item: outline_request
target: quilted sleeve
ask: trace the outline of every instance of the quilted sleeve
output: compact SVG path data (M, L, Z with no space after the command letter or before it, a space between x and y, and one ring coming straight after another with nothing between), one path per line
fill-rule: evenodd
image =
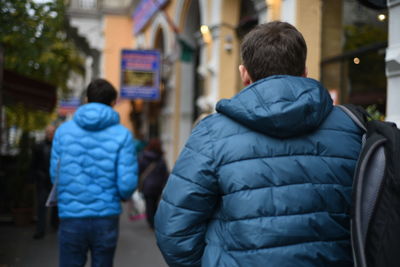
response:
M170 266L201 266L201 259L205 245L205 236L207 224L211 217L216 206L218 193L218 185L215 172L212 149L212 143L204 121L194 129L192 134L182 151L169 178L156 214L155 223L157 242L160 249L165 259Z
M133 137L128 130L126 136L118 155L117 168L117 184L119 192L121 199L127 199L131 196L137 185L138 175L138 167Z
M51 155L50 162L50 169L49 171L51 179L51 182L54 184L56 176L56 173L60 170L57 170L58 166L58 162L60 159L60 147L61 149L60 140L60 129L59 129L55 132L54 137L52 143Z

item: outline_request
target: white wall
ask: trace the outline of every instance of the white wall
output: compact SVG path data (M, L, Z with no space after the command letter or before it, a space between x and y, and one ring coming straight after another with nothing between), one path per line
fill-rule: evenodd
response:
M388 79L387 97L387 101L386 120L395 122L399 128L400 126L400 106L399 104L400 98L400 35L399 31L400 27L400 1L391 1L393 5L389 7L389 39L387 52L386 57L387 66L386 71Z
M297 0L284 0L282 1L281 10L281 20L289 23L293 25L296 25L296 16Z

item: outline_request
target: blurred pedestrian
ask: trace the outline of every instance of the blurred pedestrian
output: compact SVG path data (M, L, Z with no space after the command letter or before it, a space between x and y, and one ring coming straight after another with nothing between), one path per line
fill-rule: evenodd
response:
M140 220L146 218L145 209L145 202L143 196L139 191L137 188L133 194L131 198L127 201L128 217L130 221ZM140 155L146 146L147 144L144 137L142 133L139 132L135 141L135 150L137 155Z
M142 133L138 133L137 136L135 146L136 154L138 155L143 151L147 144L147 143Z
M119 215L121 211L120 201L129 199L137 184L137 164L133 137L129 131L119 123L119 115L113 109L117 96L115 88L108 82L102 79L96 79L90 83L87 89L87 103L79 108L74 115L73 119L63 124L57 129L53 142L50 171L52 182L57 184L60 223L59 230L59 256L60 266L85 266L87 252L90 251L92 266L112 266L119 232Z
M31 169L33 177L36 187L36 200L37 210L36 212L37 216L36 227L35 232L33 236L34 239L41 239L44 237L46 228L47 220L47 213L48 209L45 204L48 196L52 187L49 172L51 149L52 142L55 130L55 126L50 125L45 128L45 139L41 142L35 145L32 155ZM52 228L56 230L58 226L58 220L57 207L51 207L50 212L51 224Z
M169 266L279 266L353 266L350 241L349 215L353 174L360 149L362 132L341 109L333 106L329 93L318 81L307 78L306 61L306 44L301 33L290 24L277 21L256 26L245 38L241 46L241 55L243 64L239 66L240 76L246 88L232 98L219 101L216 107L217 112L204 119L196 126L181 153L169 178L156 214L155 227L158 244Z
M140 176L139 183L139 191L143 194L145 201L146 215L147 221L149 225L153 230L154 226L154 218L161 194L163 189L165 185L169 174L167 166L163 156L162 145L159 139L153 138L155 139L150 139L149 143L139 157L139 172Z

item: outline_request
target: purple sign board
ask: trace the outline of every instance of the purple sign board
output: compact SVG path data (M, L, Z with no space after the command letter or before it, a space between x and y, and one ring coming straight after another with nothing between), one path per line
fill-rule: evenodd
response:
M160 96L160 55L159 51L153 50L122 50L121 57L121 89L120 94L121 98L152 100L157 100Z
M138 5L134 12L133 16L134 24L134 34L136 35L145 27L148 22L158 10L162 8L168 1L169 0L142 0Z
M81 101L80 99L76 97L71 97L73 98L63 99L59 102L58 113L63 115L70 114L74 113L79 106L81 105Z

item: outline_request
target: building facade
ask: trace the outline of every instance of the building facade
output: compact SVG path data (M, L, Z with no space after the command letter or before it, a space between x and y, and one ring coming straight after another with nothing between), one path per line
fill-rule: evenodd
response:
M70 6L96 8L96 15L91 17L92 22L83 23L81 35L89 39L90 47L99 51L99 58L90 62L98 62L98 74L112 82L117 89L121 86L121 49L154 49L160 51L162 59L161 70L161 98L156 101L145 101L138 99L121 99L116 109L120 112L123 123L133 131L138 138L161 137L169 165L172 166L190 134L194 123L201 114L212 112L218 100L231 97L243 88L237 71L240 60L240 43L245 34L258 24L275 20L287 21L296 26L304 35L308 48L307 66L308 76L323 82L337 103L351 102L367 106L376 104L378 111L385 112L387 99L391 98L386 93L385 58L387 43L387 10L373 10L363 6L354 0L324 1L318 0L137 0L99 1L91 0L72 0ZM400 112L395 109L388 109L392 114ZM80 23L76 17L73 26Z

